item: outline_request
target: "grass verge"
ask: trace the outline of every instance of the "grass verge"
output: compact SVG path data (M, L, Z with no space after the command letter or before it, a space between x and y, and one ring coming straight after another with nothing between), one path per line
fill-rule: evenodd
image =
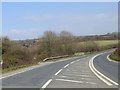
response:
M4 69L0 68L2 69L0 70L2 73L3 74L7 73L18 70L22 69L33 66L39 64L37 63L32 63L34 64L24 65L18 66ZM75 57L78 57L78 55L70 55L70 56L56 59L53 59L45 61L40 61L39 63L49 62L53 62L58 61L64 59Z
M120 62L120 56L117 55L119 54L115 51L109 56L111 60L117 61Z
M28 65L23 65L14 67L3 69L1 70L2 74L8 73L14 71L25 68L32 66L36 65L35 64L32 64Z

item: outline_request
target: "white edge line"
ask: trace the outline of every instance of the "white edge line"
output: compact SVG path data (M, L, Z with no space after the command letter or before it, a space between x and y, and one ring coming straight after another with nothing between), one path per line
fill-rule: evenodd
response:
M55 72L55 76L59 74L62 70L61 68L56 74Z
M89 63L89 66L92 72L101 80L105 83L110 86L111 86L113 85L98 75L93 69L91 65L91 60Z
M48 80L41 88L45 88L49 85L52 80L52 79Z
M109 58L110 54L108 56L107 54L107 58L110 62L119 63L116 61L114 61Z
M63 67L65 68L69 66L70 65L68 64Z
M106 84L111 85L112 82L113 84L115 84L115 85L120 85L117 83L115 81L111 80L111 79L104 75L95 68L93 64L93 60L98 56L105 53L98 54L94 56L89 62L89 66L91 70L98 78L101 79L102 81L105 82ZM100 74L102 77L99 76L98 74ZM105 79L101 78L104 77ZM108 81L105 80L106 78ZM111 83L107 82L110 81ZM95 71L97 71L95 72ZM96 73L96 72L98 72ZM97 73L99 73L97 74ZM91 65L92 65L92 66ZM94 70L93 69L94 69Z
M114 81L112 80L100 72L100 71L97 70L94 66L93 64L93 61L92 61L92 65L95 71L103 77L112 83L116 85L120 85ZM97 57L97 56L96 56ZM94 60L94 59L93 60Z

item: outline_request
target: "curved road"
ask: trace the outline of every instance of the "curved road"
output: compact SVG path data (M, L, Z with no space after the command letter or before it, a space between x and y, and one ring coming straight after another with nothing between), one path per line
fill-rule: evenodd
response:
M110 86L105 83L96 76L91 70L89 66L89 62L93 56L97 55L95 54L91 54L93 55L83 56L85 57L74 58L62 61L59 61L41 66L25 72L21 73L8 77L2 79L2 82L3 90L9 90L10 87L11 88L35 88L32 90L40 90L40 88L110 88L113 90L118 90L112 88L117 88L117 86L115 85L110 85ZM110 77L111 79L116 81L116 83L118 79L117 72L118 74L116 67L117 69L117 67L116 63L110 62L106 59L106 56L110 53L106 53L96 57L93 63L96 69L103 73L104 74ZM14 90L18 90L16 89L11 89ZM8 89L6 89L7 87Z
M96 69L105 75L113 80L118 83L118 64L120 64L120 63L113 62L108 60L107 57L109 54L110 56L110 53L107 53L100 55L94 59L94 63L93 63Z

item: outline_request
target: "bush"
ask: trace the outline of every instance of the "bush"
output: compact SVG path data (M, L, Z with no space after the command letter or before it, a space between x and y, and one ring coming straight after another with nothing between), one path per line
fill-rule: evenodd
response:
M41 54L37 56L37 61L41 61L49 56L45 53L41 53Z
M111 59L117 61L119 61L120 63L120 57L119 50L117 48L110 56Z
M33 62L32 57L33 57L31 53L28 49L21 46L7 39L3 39L2 46L3 46L2 51L3 51L2 55L3 61L3 68L2 66L3 69L8 68L14 67L22 65L31 64Z
M99 49L98 45L93 41L88 41L90 42L86 42L84 47L84 51L87 52L89 52L98 51Z

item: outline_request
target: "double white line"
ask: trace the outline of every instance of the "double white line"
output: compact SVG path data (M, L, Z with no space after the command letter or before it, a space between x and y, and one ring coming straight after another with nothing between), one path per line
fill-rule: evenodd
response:
M101 80L105 83L110 86L114 85L113 84L118 86L119 84L109 78L100 72L94 67L93 62L96 57L105 53L100 53L102 54L98 54L93 57L89 62L89 66L92 72Z

